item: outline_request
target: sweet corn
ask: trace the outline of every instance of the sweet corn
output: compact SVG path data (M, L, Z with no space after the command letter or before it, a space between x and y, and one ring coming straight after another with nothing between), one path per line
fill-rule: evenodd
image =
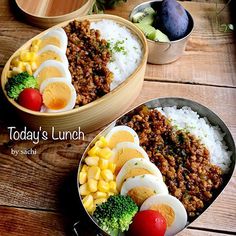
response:
M95 156L89 156L85 158L85 163L89 166L97 166L98 164L99 157Z
M7 73L7 77L10 78L14 76L14 73L12 71L8 71Z
M24 71L22 69L17 67L13 67L12 71L14 75L19 74L17 73L21 73Z
M108 163L108 167L112 172L113 173L114 173L116 168L116 164L112 162L110 162Z
M107 194L108 198L111 196L112 196L116 193L112 192L108 192Z
M89 168L88 166L84 164L81 169L81 172L87 172Z
M109 182L110 190L111 192L116 193L117 191L116 186L116 182L115 181L111 181Z
M79 175L79 182L81 185L85 183L86 183L87 179L87 173L85 172L80 172Z
M30 51L33 52L38 52L39 50L39 46L35 45L33 45L30 47Z
M102 203L107 201L107 198L99 198L95 200L94 199L94 204L97 205L103 204Z
M88 152L88 155L91 156L95 156L99 153L100 149L98 146L96 146L92 147Z
M90 178L90 180L89 178L87 184L88 182L88 189L89 187L90 192L96 192L97 190L98 181L94 179Z
M14 57L11 62L11 65L16 66L17 68L19 61L20 63L19 56L15 57Z
M37 63L33 61L31 63L30 61L30 65L33 72L34 71L37 69Z
M95 146L97 146L101 148L103 148L109 145L108 144L108 143L104 136L100 137L100 138L95 144Z
M30 53L27 51L24 50L20 52L20 60L24 62L29 61L31 61Z
M91 166L90 168L89 166L87 177L88 179L93 178L91 179L99 180L101 171L99 167L97 166Z
M103 170L108 168L108 160L103 158L100 158L98 164L101 170L102 169Z
M86 210L91 214L93 214L93 213L95 210L96 209L96 205L94 204L90 205Z
M107 183L107 182L103 180L99 180L98 185L98 190L102 192L108 192L109 190L109 183Z
M33 74L32 71L31 66L28 64L25 65L26 70L28 73L28 74L32 75Z
M106 198L107 196L108 195L104 192L96 191L98 192L93 193L94 200L95 199L102 198Z
M89 191L87 183L86 183L82 185L81 185L79 189L80 194L83 195L89 195L90 193L90 191Z
M87 196L83 198L82 202L84 207L87 209L89 209L92 205L93 207L93 198L91 194L89 195L87 195Z
M101 175L105 181L110 182L108 181L112 181L114 176L113 175L112 171L108 169L105 169L101 171Z
M36 39L32 41L32 46L39 46L41 44L41 40L40 39Z
M109 159L112 155L112 152L110 148L106 147L102 149L101 148L98 154L98 156L105 159Z

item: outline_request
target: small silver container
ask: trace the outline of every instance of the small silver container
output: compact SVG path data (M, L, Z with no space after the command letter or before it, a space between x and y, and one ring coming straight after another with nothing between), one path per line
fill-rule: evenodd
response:
M186 36L180 39L168 42L157 42L147 39L149 52L148 57L148 62L152 64L165 64L170 63L175 61L182 56L185 50L186 44L188 39L193 31L194 23L193 19L189 12L186 10L187 14L189 18L189 23L188 30ZM138 5L132 10L130 15L129 18L131 22L133 15L137 13L138 12L142 11L147 7L151 7L155 9L158 13L158 9L160 9L162 0L153 0L155 1L150 1L142 3Z

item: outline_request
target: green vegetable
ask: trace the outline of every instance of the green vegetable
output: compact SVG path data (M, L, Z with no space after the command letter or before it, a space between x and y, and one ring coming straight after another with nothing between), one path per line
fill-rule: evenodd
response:
M113 236L118 235L119 231L123 232L128 230L129 226L132 222L132 218L134 217L138 210L138 207L129 196L117 195L113 195L115 196L110 196L107 201L97 206L95 211L93 215L95 218L99 226L105 231Z
M135 13L132 17L132 21L135 23L140 23L140 22L147 24L152 24L154 20L154 18L156 14L155 10L153 8L149 7L148 7L143 10L143 11ZM144 22L143 21L144 19Z
M162 42L170 42L169 38L166 36L168 35L166 35L159 30L157 28L155 31L151 33L148 37L150 40Z
M11 78L9 78L5 86L5 91L6 89L7 94L10 98L17 99L20 93L26 88L37 88L38 86L36 79L32 76L30 75L26 72L21 72L23 73L20 73Z

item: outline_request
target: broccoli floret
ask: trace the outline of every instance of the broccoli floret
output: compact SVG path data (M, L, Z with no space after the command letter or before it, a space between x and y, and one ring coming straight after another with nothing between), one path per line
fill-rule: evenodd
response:
M20 73L11 78L9 78L5 86L5 90L7 91L7 94L10 98L17 99L20 93L26 88L37 88L38 86L37 81L34 77L30 75L26 72L21 72L23 73Z
M117 235L120 231L122 232L127 231L132 221L132 219L137 212L138 211L138 207L134 202L129 196L117 195L113 195L115 196L110 196L107 201L97 206L95 211L93 215L95 218L98 224L103 230L112 235Z

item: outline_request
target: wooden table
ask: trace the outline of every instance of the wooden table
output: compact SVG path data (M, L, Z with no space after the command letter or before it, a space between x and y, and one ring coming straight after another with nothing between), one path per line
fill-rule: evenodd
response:
M86 141L63 141L59 142L43 141L36 145L31 142L10 142L7 126L22 127L14 113L5 102L0 102L0 236L19 235L71 235L71 229L73 224L79 217L78 197L76 187L76 175L78 163L84 148L97 132L86 135ZM195 29L187 45L185 53L181 59L169 65L147 65L144 84L141 94L132 106L151 98L166 96L178 96L192 99L199 102L213 110L226 122L236 141L236 74L235 39L232 33L225 33L219 32L214 22L215 5L212 0L207 2L183 2L184 7L191 12L195 21ZM209 235L236 235L236 177L235 172L229 184L219 198L209 209L184 231L180 235L204 236ZM41 31L39 28L33 27L23 22L21 17L15 15L7 0L0 0L0 71L13 52L23 43ZM126 19L133 6L142 1L138 0L128 0L128 2L107 13L119 15ZM37 150L37 155L23 155L13 156L10 152L11 148L21 149L32 148ZM229 9L225 9L220 18L221 22L229 22Z

